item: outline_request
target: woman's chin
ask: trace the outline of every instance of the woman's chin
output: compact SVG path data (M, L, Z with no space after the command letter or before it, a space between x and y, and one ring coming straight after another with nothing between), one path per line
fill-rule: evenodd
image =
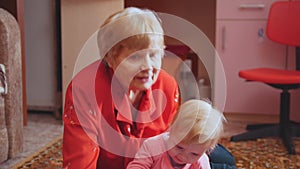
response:
M144 83L135 83L135 84L131 86L131 90L132 89L143 91L150 89L153 84L152 81L150 82L151 81Z
M141 91L145 91L149 89L150 89L151 85L149 86L140 86L135 89Z

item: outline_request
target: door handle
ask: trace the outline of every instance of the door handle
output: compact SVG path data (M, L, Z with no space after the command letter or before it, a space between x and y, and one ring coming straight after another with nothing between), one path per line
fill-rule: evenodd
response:
M241 9L264 9L265 7L265 5L263 4L242 4L238 7Z
M221 32L222 30L222 37L221 44L221 48L224 52L225 48L225 46L226 40L225 42L226 36L226 28L227 27L223 26Z

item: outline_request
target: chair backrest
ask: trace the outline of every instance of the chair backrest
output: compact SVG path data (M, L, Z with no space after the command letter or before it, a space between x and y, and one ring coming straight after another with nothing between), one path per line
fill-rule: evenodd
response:
M23 104L22 99L23 95L22 90L22 67L21 44L20 29L18 23L11 13L1 8L0 9L0 63L4 65L6 70L6 80L8 88L7 94L4 97L5 119L8 137L9 145L8 158L15 157L18 153L22 151L23 147ZM1 137L0 142L0 147L4 145L1 142Z
M271 6L268 19L266 33L269 38L270 39L276 42L284 44L291 46L300 46L300 1L293 1L289 0L291 1L280 1L274 2Z

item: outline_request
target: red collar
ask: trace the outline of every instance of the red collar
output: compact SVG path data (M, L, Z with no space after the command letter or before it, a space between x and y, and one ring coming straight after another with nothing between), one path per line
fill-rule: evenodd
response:
M107 62L103 60L102 62L105 66L106 71L109 77L111 84L111 90L114 108L117 110L116 119L118 121L126 122L127 123L132 124L133 120L131 111L139 111L137 114L135 122L141 123L145 123L153 121L157 117L159 117L154 114L157 114L155 100L155 96L152 92L152 88L146 90L143 96L140 104L138 110L135 109L132 104L128 96L128 92L120 82L115 78L113 80L113 70L108 66Z

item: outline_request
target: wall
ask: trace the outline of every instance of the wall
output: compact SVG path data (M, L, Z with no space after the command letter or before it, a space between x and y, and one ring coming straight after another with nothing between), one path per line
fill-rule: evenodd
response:
M184 0L186 1L178 0L165 0L161 1L157 0L125 0L125 7L132 6L141 7L145 7L156 11L175 15L184 19L192 23L203 31L208 37L211 41L213 44L215 40L215 12L216 4L215 0L204 1L196 0Z
M125 7L129 7L132 6L151 9L157 12L172 14L176 16L180 17L190 22L200 29L207 36L213 45L215 42L215 29L216 7L216 1L214 0L207 1L191 0L181 1L183 0L166 0L162 1L154 0L125 0ZM180 61L175 59L165 57L163 61L163 68L169 72L170 74L175 75L178 67L179 67ZM199 58L198 65L198 75L197 80L202 78L207 79L205 83L209 85L209 79L208 74L203 64ZM166 44L180 44L180 42L173 39L167 37Z
M79 0L61 0L61 14L62 48L62 75L63 97L65 94L66 89L74 73L74 66L78 64L78 60L77 60L82 48L85 44L88 39L96 32L106 18L113 13L122 9L124 5L122 0L87 0L83 1ZM90 60L85 61L78 66L82 67L90 62ZM96 52L94 56L90 56L97 60Z
M37 0L25 0L24 3L25 41L26 61L26 81L27 101L28 109L45 109L50 110L55 108L56 102L56 86L57 88L56 79L56 49L55 42L56 38L55 29L55 12L54 7L55 3L51 0L35 1Z

